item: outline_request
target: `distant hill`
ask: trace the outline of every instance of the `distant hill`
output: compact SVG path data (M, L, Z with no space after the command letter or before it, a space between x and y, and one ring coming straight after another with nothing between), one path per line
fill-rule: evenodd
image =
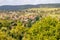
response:
M11 6L13 5L8 5L0 6L0 10L22 10L30 8L39 8L44 7L55 8L60 8L60 3L56 3L58 4L44 4L32 5L17 5Z

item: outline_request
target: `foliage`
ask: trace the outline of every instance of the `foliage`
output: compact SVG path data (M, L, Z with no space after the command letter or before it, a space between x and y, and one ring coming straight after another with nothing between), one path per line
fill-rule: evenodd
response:
M45 18L44 18L40 21L38 21L33 25L32 26L28 31L28 33L27 31L23 38L23 40L59 40L60 36L59 32L60 33L58 30L59 29L60 29L59 27L60 23L59 25L59 20L55 18L47 17Z
M17 20L17 21L8 21L6 20L6 21L1 20L1 23L3 23L3 26L1 27L1 29L0 29L0 40L59 40L60 39L60 21L57 18L54 18L49 16L49 17L42 18L41 20L36 21L36 23L33 24L30 28L24 27L20 21ZM15 22L16 24L18 24L11 29L10 30L8 30L9 28L7 28L10 24L9 25L7 23ZM7 26L7 27L4 27L4 25ZM4 23L6 23L4 24ZM7 21L7 22L6 21ZM7 24L7 25L6 24Z
M16 11L16 14L11 14L11 15L9 14L8 16L6 15L5 19L4 19L4 14L3 16L2 19L0 19L0 40L60 40L60 15L59 14L60 13L60 9L54 8L53 9L52 8L33 8L25 11L21 11L21 15L23 13L24 14L23 17L22 17L19 20L20 12L18 12ZM30 13L31 14L30 16L33 15L35 13L35 16L31 17L31 19L28 18L29 16L25 16L25 14L28 15L26 13ZM27 22L27 23L25 23L26 21L23 20L25 18L25 20L27 19L29 19ZM26 25L27 24L27 27L23 25L24 24ZM9 15L12 16L9 18ZM35 19L32 18L37 17ZM12 20L11 17L14 19ZM22 21L24 21L23 23ZM14 13L15 11L13 12ZM15 19L15 18L17 18ZM23 19L21 20L21 19ZM19 13L19 14L18 14ZM32 14L33 13L33 14ZM18 14L18 15L17 15ZM37 15L38 14L38 15ZM8 19L8 20L7 20ZM17 19L17 20L16 19Z

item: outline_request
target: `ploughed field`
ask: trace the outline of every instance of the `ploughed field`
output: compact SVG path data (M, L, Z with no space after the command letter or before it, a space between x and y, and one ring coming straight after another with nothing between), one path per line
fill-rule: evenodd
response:
M60 8L30 8L32 9L27 9L20 11L1 11L0 9L0 40L60 40Z

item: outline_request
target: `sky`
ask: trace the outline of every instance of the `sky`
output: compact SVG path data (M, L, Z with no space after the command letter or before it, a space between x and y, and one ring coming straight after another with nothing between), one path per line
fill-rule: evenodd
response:
M31 4L35 5L36 4L41 4L52 3L60 3L60 0L0 0L0 5L22 5Z

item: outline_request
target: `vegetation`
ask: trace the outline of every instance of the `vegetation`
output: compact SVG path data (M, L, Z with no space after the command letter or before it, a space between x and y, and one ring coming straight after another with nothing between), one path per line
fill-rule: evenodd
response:
M12 17L14 15L14 17L11 19L9 18L9 19L2 19L2 18L0 18L0 40L60 40L60 18L59 17L60 16L59 11L60 9L57 8L40 8L40 9L37 8L36 10L35 8L29 9L28 10L24 10L25 14L22 14L22 15L18 15L18 12L17 15L16 14L12 14ZM16 20L16 19L14 19L16 16L19 16L17 17L18 19ZM5 18L4 16L3 18ZM34 10L32 11L32 10ZM11 15L9 14L9 15ZM41 10L40 10L41 9ZM34 11L34 12L33 11ZM28 14L27 13L28 13ZM6 14L7 15L7 14ZM2 15L3 16L3 15ZM4 15L5 16L5 15ZM14 20L13 19L14 19Z

